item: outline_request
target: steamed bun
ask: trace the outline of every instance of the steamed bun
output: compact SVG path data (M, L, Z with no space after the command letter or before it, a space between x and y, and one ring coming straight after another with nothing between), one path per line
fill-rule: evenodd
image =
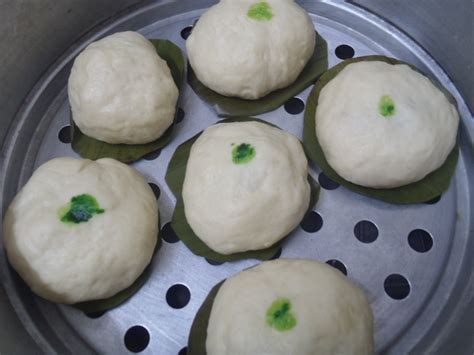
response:
M4 219L4 246L10 263L35 293L44 298L56 302L70 304L84 301L107 298L130 286L150 263L157 240L158 228L158 210L156 198L146 181L135 169L112 159L101 159L94 161L70 158L56 158L39 167L9 206Z
M179 93L166 62L158 56L154 47L145 37L135 32L122 32L111 35L91 44L75 59L68 82L68 93L74 122L84 134L107 143L144 144L158 139L172 125Z
M187 164L182 194L186 219L194 232L210 249L222 254L231 254L244 251L264 249L271 246L287 235L299 224L308 208L310 199L310 187L308 181L308 163L300 142L296 137L284 131L260 122L236 122L217 124L206 129L193 144Z
M315 46L315 32L313 24L307 12L292 0L269 0L265 1L245 0L221 0L218 4L213 6L202 15L187 40L186 45L190 63L198 79L206 86L222 95L240 97L246 99L257 99L277 89L283 88L293 83L299 75L313 54Z
M451 104L443 93L426 77L406 65L393 65L379 61L365 61L349 64L321 90L315 117L316 123L316 134L329 165L343 178L355 184L375 188L393 188L419 181L442 165L455 145L459 118L456 108Z
M373 354L373 315L367 299L363 291L337 270L326 264L317 261L297 259L280 259L264 262L257 266L243 271L227 279L219 289L213 303L207 328L206 349L207 355L242 355L265 354L279 355L294 354L302 355L325 354L337 354L368 355Z

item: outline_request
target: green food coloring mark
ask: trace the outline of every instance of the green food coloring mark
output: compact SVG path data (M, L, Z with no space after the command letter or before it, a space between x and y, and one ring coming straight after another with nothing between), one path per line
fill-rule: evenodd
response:
M270 5L267 2L264 1L253 4L248 11L247 16L251 18L252 19L260 21L266 21L270 20L273 16Z
M279 331L287 331L293 328L297 323L296 317L291 313L291 303L289 299L285 298L279 298L274 301L268 309L266 313L266 321L269 326L274 328Z
M70 202L59 211L60 217L61 222L78 224L83 222L87 222L95 214L100 214L104 213L104 209L101 209L96 199L92 195L86 194L83 194L72 197Z
M383 96L382 96L379 102L379 111L382 116L387 117L392 116L394 115L396 111L395 104L393 100L390 96L386 95L385 95Z
M251 145L246 143L242 143L238 145L234 145L234 147L232 150L232 161L236 164L243 164L247 163L252 160L255 156L256 152L255 148Z

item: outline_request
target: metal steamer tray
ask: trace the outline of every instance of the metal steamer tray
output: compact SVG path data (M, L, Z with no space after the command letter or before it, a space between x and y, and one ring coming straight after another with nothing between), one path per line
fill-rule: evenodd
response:
M460 159L449 190L437 199L424 204L392 205L358 195L327 180L316 166L311 166L311 175L320 181L322 187L320 199L315 208L282 247L281 258L309 258L327 261L363 287L368 297L375 315L375 340L377 352L392 354L436 352L457 336L451 332L462 321L473 295L473 226L472 215L474 176L473 149L474 121L462 98L445 73L427 53L402 32L381 19L351 4L336 2L300 1L310 14L318 31L328 42L330 67L352 55L384 54L407 61L436 77L457 99L462 119L460 126ZM158 154L154 154L133 164L156 188L161 214L161 231L164 243L153 261L151 277L139 292L124 304L103 314L86 315L75 308L50 303L33 295L8 265L2 248L0 252L0 268L3 282L11 302L27 330L46 353L101 353L116 354L140 351L151 354L184 354L190 327L195 314L212 286L226 277L255 264L255 259L217 265L194 255L174 236L169 224L175 200L164 179L166 169L172 154L178 145L220 119L186 84L179 101L185 117L176 125L172 142ZM1 181L2 215L12 199L39 165L52 158L60 156L76 156L68 143L67 129L69 114L66 85L73 59L89 43L111 33L126 30L139 31L150 38L167 38L185 50L185 38L194 22L213 1L163 1L139 8L113 19L89 35L63 55L34 88L17 116L1 158ZM259 116L301 137L303 128L303 106L311 87L275 111Z

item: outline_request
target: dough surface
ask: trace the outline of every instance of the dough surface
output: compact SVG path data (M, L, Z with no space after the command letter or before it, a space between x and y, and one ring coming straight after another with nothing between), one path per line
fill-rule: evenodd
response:
M299 259L279 259L262 263L228 278L220 288L213 303L207 330L206 349L208 355L250 355L256 354L267 355L292 354L299 355L328 354L373 355L373 315L367 299L363 291L337 270L321 262ZM285 309L277 303L282 300L289 306Z
M316 134L328 162L342 178L359 185L376 188L392 188L409 184L420 180L443 164L455 145L459 118L457 111L440 90L433 85L429 79L405 65L393 65L382 62L370 62L351 63L325 86L320 94L316 115Z
M189 156L183 188L183 197L186 219L197 236L211 249L222 254L231 254L242 251L266 249L290 233L300 222L309 206L310 196L310 187L307 180L308 172L308 163L300 142L296 137L277 128L258 122L236 122L217 124L206 129L194 143Z
M143 144L156 140L166 131L173 121L179 93L166 62L158 56L153 45L139 33L129 31L113 34L91 44L75 59L68 82L68 91L73 120L82 132L89 136L108 143Z
M107 298L131 285L150 261L157 241L158 227L158 209L156 199L146 180L134 169L113 159L101 159L94 161L69 158L56 158L39 167L9 206L4 221L4 244L10 263L36 294L51 301L69 304L90 300ZM82 222L72 222L69 214L72 198L85 195L94 198L100 208L86 218L84 210L75 213L76 218L82 218Z
M223 95L240 97L246 99L257 99L277 89L286 87L295 81L314 52L316 38L313 24L307 12L292 0L269 0L265 1L243 0L221 0L218 4L213 6L201 16L186 42L186 46L190 63L198 79L207 87Z

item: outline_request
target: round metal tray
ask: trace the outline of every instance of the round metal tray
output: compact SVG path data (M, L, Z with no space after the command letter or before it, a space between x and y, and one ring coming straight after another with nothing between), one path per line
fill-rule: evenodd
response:
M429 204L392 205L358 195L343 188L324 184L315 212L304 228L298 228L283 246L281 257L317 259L346 267L349 278L360 284L368 295L375 317L375 339L377 352L393 354L429 352L450 336L449 329L459 318L470 298L465 296L472 268L468 265L467 257L472 249L473 160L472 152L474 121L458 92L444 72L430 56L400 31L374 15L352 5L338 2L301 1L302 5L309 11L317 29L328 42L330 67L340 61L334 51L341 44L352 46L356 56L379 54L393 56L411 63L434 76L451 91L458 101L462 120L460 127L460 159L450 188L440 199ZM34 296L8 265L2 249L0 257L1 276L11 302L28 331L46 353L128 353L123 337L132 326L141 325L147 330L150 340L143 353L177 354L186 346L189 329L195 314L211 287L219 281L257 262L252 260L214 265L194 255L180 242L165 242L153 262L153 274L146 284L130 301L93 319L72 307L53 304ZM35 87L17 116L1 159L1 205L4 209L38 166L51 158L59 156L76 156L69 144L59 141L59 131L68 124L69 110L66 85L73 59L90 42L117 31L136 30L151 38L168 38L185 49L184 29L192 24L213 1L171 1L146 6L110 21L65 53ZM163 149L158 157L140 161L132 165L160 188L159 204L162 228L170 220L175 200L164 180L165 171L172 154L179 144L218 120L216 114L186 85L181 95L180 106L184 112L184 119L176 127L172 143ZM282 107L275 111L260 116L301 137L304 113L290 114ZM174 294L167 291L175 284L184 285L190 292L190 302L177 298L183 307L178 309L171 307ZM312 166L311 173L316 179L321 178L318 167ZM372 221L369 227L360 228L360 221ZM297 96L305 101L311 88ZM354 234L364 234L359 240Z

